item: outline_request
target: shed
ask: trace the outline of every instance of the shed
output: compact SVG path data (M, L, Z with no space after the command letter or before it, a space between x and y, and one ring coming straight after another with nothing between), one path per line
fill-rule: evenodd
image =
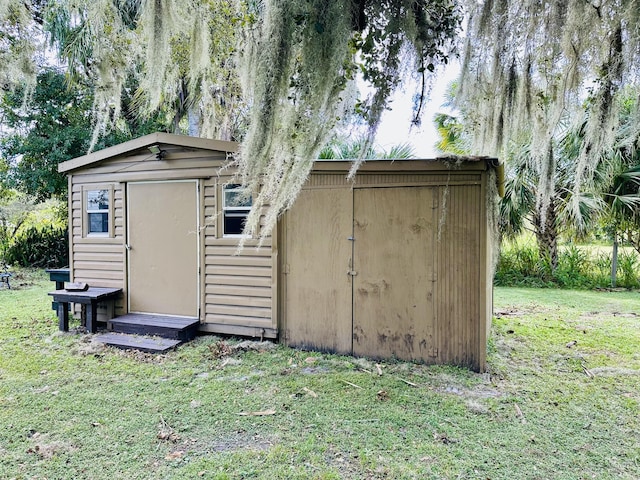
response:
M140 314L197 319L202 332L274 338L295 347L370 357L462 365L477 370L484 370L492 304L491 234L488 206L494 188L491 159L479 158L454 163L443 160L369 161L362 166L353 182L345 179L351 163L344 161L318 161L294 206L280 219L278 227L259 249L255 239L248 239L239 255L235 250L250 203L237 204L231 171L224 167L238 146L234 143L161 133L156 133L62 163L58 169L69 176L70 280L95 286L122 288L124 294L115 307L115 316Z

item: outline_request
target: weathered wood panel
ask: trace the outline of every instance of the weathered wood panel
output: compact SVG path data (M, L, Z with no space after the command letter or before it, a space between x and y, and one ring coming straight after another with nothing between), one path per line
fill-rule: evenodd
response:
M440 203L438 212L439 236L436 246L437 252L437 278L436 307L438 323L438 351L440 362L464 365L477 370L482 368L480 349L486 348L485 344L480 345L480 333L485 324L484 313L480 307L481 266L484 260L484 252L480 252L480 237L486 233L481 222L481 209L486 207L480 196L481 186L440 187L439 197Z
M411 173L396 173L392 174L387 172L373 173L361 173L356 176L354 183L347 179L345 173L323 174L312 174L305 185L305 188L330 188L341 187L366 188L374 186L384 186L431 185L435 186L444 185L477 184L481 182L481 172L473 173L452 170L448 172L434 172L429 174Z
M284 285L283 297L284 310L285 341L288 345L351 354L352 346L351 271L352 241L352 192L350 188L331 189L303 190L292 208L285 216L284 248L285 252L283 279Z
M250 312L250 315L243 315L235 311L233 315L213 313L206 313L204 323L201 328L206 331L214 333L239 333L258 336L263 335L272 339L277 330L273 328L271 318L267 317L262 318L255 316L254 312ZM259 329L253 332L242 331L244 327L249 327Z
M381 358L394 358L432 363L436 354L436 324L434 312L433 284L434 268L434 245L437 222L434 213L434 187L403 187L399 188L375 188L356 190L354 194L354 268L358 275L354 277L353 353L357 355Z

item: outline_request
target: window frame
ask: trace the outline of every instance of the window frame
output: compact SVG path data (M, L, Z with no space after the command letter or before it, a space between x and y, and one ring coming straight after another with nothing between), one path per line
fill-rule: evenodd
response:
M253 204L253 194L249 199L249 205L227 205L227 193L241 191L241 185L230 183L228 184L223 184L221 190L222 201L221 216L221 234L222 238L252 238L252 235L247 235L240 233L226 233L226 218L244 218L245 223Z
M82 233L84 238L114 238L114 189L113 185L103 184L98 185L84 185L82 191ZM92 213L107 213L107 232L93 232L89 230L91 226L89 216ZM89 193L97 191L106 191L108 204L106 209L89 209Z

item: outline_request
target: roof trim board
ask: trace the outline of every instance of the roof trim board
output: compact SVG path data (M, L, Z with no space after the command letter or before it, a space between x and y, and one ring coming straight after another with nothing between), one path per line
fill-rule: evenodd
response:
M94 152L63 162L58 165L58 171L64 173L88 166L113 157L126 154L143 149L155 144L164 144L192 148L197 148L207 150L229 152L237 152L239 145L235 142L217 140L159 132L157 132Z

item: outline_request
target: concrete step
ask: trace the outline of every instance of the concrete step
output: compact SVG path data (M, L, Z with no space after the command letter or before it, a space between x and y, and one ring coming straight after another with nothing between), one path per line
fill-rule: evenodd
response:
M183 341L151 336L144 336L116 333L106 333L94 336L94 340L111 346L123 349L133 349L151 353L164 353L177 347Z

